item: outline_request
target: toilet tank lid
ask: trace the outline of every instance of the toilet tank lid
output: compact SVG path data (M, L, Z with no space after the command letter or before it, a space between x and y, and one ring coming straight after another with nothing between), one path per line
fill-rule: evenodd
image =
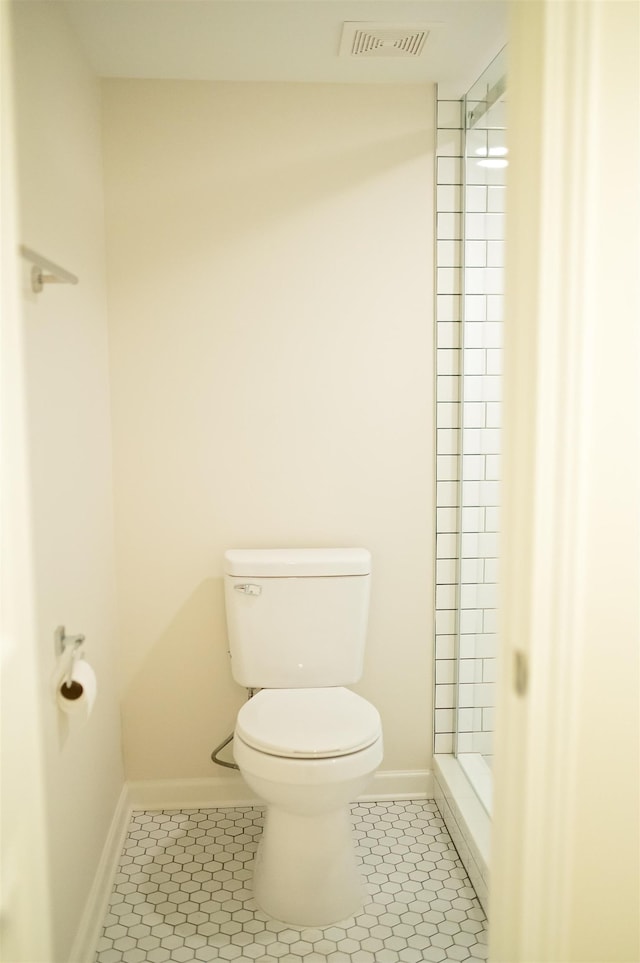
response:
M224 558L224 570L227 575L246 577L294 577L368 575L371 570L371 556L368 550L361 548L322 548L320 549L247 549L226 551Z

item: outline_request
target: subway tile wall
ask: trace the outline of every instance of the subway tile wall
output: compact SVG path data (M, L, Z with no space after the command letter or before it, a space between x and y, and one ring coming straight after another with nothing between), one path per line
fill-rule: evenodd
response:
M496 656L496 598L499 501L504 240L505 212L505 169L477 164L502 143L502 131L475 129L467 134L466 147L469 160L464 168L463 104L459 101L437 100L436 201L436 376L436 527L435 752L453 752L456 715L458 724L458 751L491 754ZM456 653L460 657L456 676Z

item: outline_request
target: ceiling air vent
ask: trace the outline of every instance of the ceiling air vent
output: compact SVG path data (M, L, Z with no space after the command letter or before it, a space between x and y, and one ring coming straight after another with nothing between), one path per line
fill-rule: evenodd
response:
M420 56L430 32L430 24L398 24L367 22L344 22L339 55L348 57L365 58L397 57L410 58Z

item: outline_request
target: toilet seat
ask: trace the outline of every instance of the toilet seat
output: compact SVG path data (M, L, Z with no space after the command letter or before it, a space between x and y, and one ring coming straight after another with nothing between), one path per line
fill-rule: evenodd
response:
M381 735L381 719L374 706L350 690L343 687L294 689L263 689L240 709L236 723L236 732L240 739L252 748L269 755L287 758L314 759L337 757L357 752L371 746Z

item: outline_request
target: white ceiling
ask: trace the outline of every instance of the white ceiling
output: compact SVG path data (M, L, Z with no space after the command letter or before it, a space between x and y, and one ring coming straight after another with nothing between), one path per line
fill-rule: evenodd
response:
M506 0L62 0L96 73L104 77L256 81L351 83L439 83L445 96L457 97L463 94L506 42ZM357 59L338 56L343 21L434 25L421 56L412 59L396 58Z

